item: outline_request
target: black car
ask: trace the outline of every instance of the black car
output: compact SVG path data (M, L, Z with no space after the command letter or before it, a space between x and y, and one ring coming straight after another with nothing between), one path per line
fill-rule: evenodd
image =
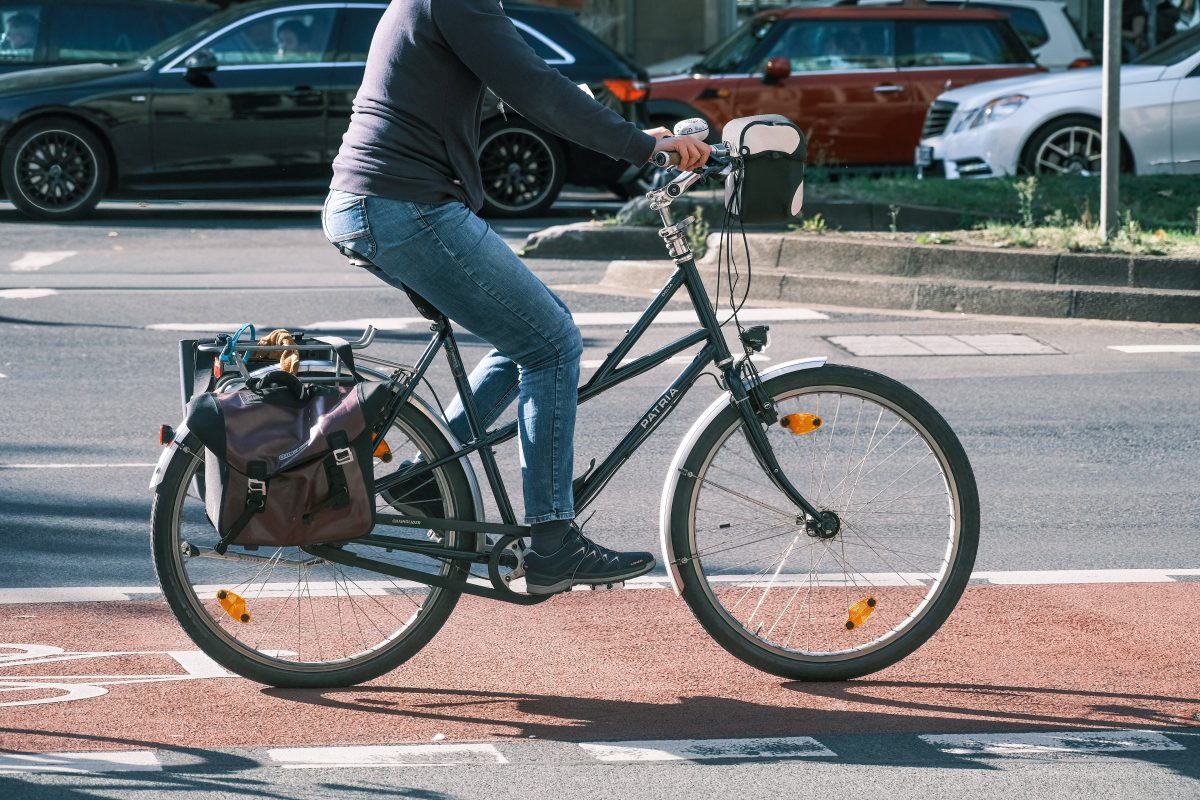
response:
M88 214L103 196L214 197L310 193L328 186L331 162L339 146L363 72L369 42L386 2L352 3L268 0L240 5L214 15L151 48L138 59L120 64L91 64L45 69L0 76L0 181L8 198L27 215L43 219L75 218ZM563 142L489 99L485 100L480 157L488 213L508 215L537 213L552 204L565 180L582 185L610 185L633 175L630 166ZM596 98L631 119L640 119L647 87L645 76L583 29L569 12L509 4L505 9L536 51L574 81L587 84Z
M167 0L0 0L0 74L57 65L103 61L117 62L133 58L169 36L200 21L217 10L215 5Z

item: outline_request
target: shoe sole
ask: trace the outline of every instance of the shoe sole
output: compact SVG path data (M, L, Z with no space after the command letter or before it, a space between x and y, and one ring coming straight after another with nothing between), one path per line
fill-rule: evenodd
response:
M530 584L526 578L526 590L529 595L546 595L558 593L569 590L571 587L583 585L596 586L620 583L645 574L651 571L656 565L656 559L651 559L647 564L629 571L604 577L595 577L583 579L575 578L568 578L549 585Z

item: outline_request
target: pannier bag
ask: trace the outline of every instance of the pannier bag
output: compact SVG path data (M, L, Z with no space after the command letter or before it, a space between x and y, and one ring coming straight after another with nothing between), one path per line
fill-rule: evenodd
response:
M222 554L229 545L297 546L350 539L369 533L374 526L372 424L390 395L384 382L362 382L346 388L304 384L288 373L276 370L236 391L198 394L189 404L186 424L208 450L205 460L206 513L222 538L215 549Z
M803 184L805 175L806 141L802 131L786 117L774 113L733 119L722 128L722 141L729 146L730 154L743 158L743 169L734 171L726 178L725 203L728 212L749 224L780 223L790 221L799 215L803 205Z

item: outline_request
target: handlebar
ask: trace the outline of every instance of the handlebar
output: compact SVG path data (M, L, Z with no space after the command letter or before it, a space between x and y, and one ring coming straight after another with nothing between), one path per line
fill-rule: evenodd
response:
M722 143L712 147L709 159L707 163L708 166L723 167L729 164L730 158L727 146ZM678 166L680 162L680 154L673 151L660 151L653 154L651 161L657 166L661 167Z

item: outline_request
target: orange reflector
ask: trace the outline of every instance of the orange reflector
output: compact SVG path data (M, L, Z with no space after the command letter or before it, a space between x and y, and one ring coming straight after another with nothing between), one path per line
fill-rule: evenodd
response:
M848 618L845 624L846 630L852 630L860 626L869 618L876 606L876 599L873 597L868 597L857 602L850 607L848 614Z
M1096 62L1088 58L1077 58L1070 63L1067 68L1070 69L1085 68L1095 66Z
M606 79L603 83L613 95L623 102L633 102L644 99L648 93L648 84L644 81L628 79Z
M175 431L171 426L164 424L160 426L159 435L159 442L160 446L167 446L175 439Z
M822 419L818 416L807 413L797 413L784 416L780 420L780 425L797 435L807 434L820 428L822 424Z
M388 445L385 440L380 439L374 450L373 454L375 458L378 458L385 463L389 463L392 459L392 453Z
M244 624L248 624L251 618L246 606L244 598L231 591L223 589L217 592L217 598L223 608L230 617Z
M213 367L213 378L220 378L222 374L222 363L219 359L215 359Z

